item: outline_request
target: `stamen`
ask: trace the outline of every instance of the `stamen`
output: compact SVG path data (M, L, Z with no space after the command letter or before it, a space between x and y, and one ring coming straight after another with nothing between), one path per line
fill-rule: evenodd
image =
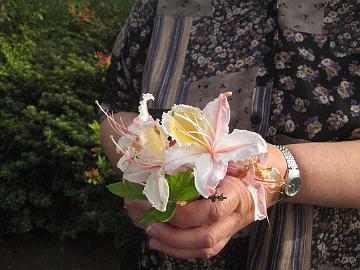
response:
M106 111L105 111L99 103L98 101L95 101L96 104L100 109L107 117L107 119L111 127L118 135L123 136L127 134L132 135L130 136L135 136L137 135L133 133L128 130L124 124L120 116L120 124L116 122L114 118L113 113L111 113L111 115Z
M215 139L215 132L212 126L206 117L204 117L204 118L206 122L208 127L210 127L210 131L212 136L211 141L213 141L214 143Z
M196 123L187 115L185 115L177 114L177 116L188 122L193 125L195 129L199 130L203 133L206 134L205 132L199 124L200 123ZM201 144L207 145L205 146L209 149L211 149L211 141L207 140L205 144L204 142ZM200 140L196 139L192 136L191 137L193 138L198 141ZM185 129L181 124L180 123L181 127L183 127ZM189 136L191 135L185 134ZM197 119L196 116L195 119ZM186 134L183 132L182 132L182 133Z
M122 149L119 145L114 139L112 135L110 137L112 141L120 150L123 155L125 155L128 160L128 162L133 164L133 163L145 169L149 169L161 167L161 162L157 161L153 161L153 163L149 163L143 162L131 156L130 155L127 150Z
M115 141L113 135L110 135L110 138L115 145L120 151L123 155L127 156L127 152L126 154L127 151L121 148L119 144Z
M191 138L196 141L200 144L206 147L209 151L210 152L211 152L211 148L203 141L202 141L195 137L191 135L186 132L183 131L179 129L178 131Z
M197 134L202 136L205 141L206 139L206 143L210 146L211 145L211 141L210 141L211 139L208 134L197 131L190 131L187 133L192 134Z

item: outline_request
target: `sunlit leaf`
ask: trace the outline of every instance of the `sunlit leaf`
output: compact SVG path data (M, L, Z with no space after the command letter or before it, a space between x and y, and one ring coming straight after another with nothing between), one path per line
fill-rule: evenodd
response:
M111 184L107 186L110 192L120 197L135 200L147 200L146 196L143 193L144 186L136 183L126 182L116 182L118 183Z
M190 201L197 197L199 193L196 189L194 181L194 177L192 173L189 171L185 171L187 172L182 172L178 174L175 176L168 176L166 177L168 181L169 185L169 200L177 202L182 201Z

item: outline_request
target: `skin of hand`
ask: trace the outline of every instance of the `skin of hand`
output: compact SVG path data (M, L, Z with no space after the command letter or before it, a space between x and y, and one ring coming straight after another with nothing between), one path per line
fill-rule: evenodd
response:
M196 257L209 258L218 254L224 247L233 235L249 224L254 221L254 202L249 192L243 183L238 179L234 177L226 176L220 183L217 189L217 194L223 194L227 197L226 200L213 202L206 199L197 200L186 205L177 208L175 215L169 223L155 223L145 226L138 222L144 213L144 211L151 206L147 203L125 200L125 203L128 213L136 226L145 229L150 238L149 244L150 248L155 249L159 251L178 258L185 259ZM287 167L286 162L281 152L273 146L269 144L269 154L268 165L277 166L284 176ZM267 202L269 206L276 202L278 194L274 193L267 193Z

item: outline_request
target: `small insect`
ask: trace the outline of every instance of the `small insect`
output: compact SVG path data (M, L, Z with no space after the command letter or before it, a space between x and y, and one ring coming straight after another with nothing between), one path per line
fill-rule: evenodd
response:
M216 200L220 201L224 201L224 200L228 198L226 197L225 197L223 193L220 195L215 195L217 194L211 195L207 198L209 199L213 202L216 202Z

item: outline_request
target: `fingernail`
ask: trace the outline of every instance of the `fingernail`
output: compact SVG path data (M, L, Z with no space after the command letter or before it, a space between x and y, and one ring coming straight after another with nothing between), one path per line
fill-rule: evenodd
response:
M149 236L153 238L157 238L158 235L156 230L150 226L148 228L147 226L146 232Z

